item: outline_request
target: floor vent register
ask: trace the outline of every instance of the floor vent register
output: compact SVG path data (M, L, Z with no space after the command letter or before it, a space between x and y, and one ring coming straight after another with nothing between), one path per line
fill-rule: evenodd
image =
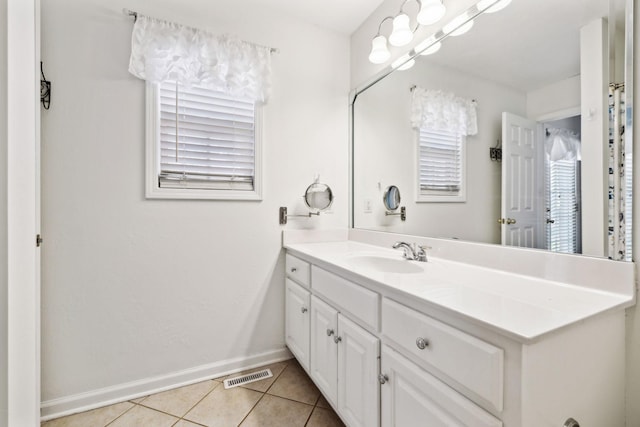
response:
M224 380L224 388L227 389L239 386L258 381L267 378L274 377L270 369L264 369L259 371L254 372L244 375Z

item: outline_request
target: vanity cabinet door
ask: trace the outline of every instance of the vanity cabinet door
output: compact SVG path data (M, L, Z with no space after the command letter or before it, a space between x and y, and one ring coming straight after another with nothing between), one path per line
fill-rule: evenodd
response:
M501 427L503 423L466 398L411 362L387 346L383 346L381 360L381 376L384 376L384 382L381 386L381 427Z
M286 308L285 321L286 344L290 350L305 370L309 370L310 319L309 307L310 305L310 293L299 285L289 279L286 279L286 291L285 304Z
M378 381L379 349L379 340L374 336L339 313L338 322L338 411L348 426L353 427L366 427L379 426L379 393L380 389Z
M338 334L338 328L337 321L339 312L315 296L311 296L311 339L310 362L310 376L325 396L334 406L337 405L338 365L338 347L335 341Z

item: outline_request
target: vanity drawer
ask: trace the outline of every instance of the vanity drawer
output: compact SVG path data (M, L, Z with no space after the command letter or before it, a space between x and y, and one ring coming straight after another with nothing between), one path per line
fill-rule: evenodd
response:
M378 331L379 319L379 294L353 283L334 274L312 265L312 276L313 290L328 299L335 306L347 312L369 327L374 331Z
M397 344L401 352L408 352L428 370L436 369L486 401L498 411L503 411L503 393L504 351L501 349L412 309L384 297L382 305L382 330L384 337Z
M304 285L308 287L310 286L310 265L309 263L289 254L286 254L285 263L286 267L286 275L299 283Z

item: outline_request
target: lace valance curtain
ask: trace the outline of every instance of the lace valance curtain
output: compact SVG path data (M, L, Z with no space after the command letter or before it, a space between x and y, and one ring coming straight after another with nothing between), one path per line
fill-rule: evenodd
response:
M462 135L473 135L477 134L477 121L476 102L472 100L459 97L452 93L438 90L429 90L418 87L414 87L412 95L411 124L415 128L426 128L430 130L445 131Z
M132 45L129 70L133 75L149 82L177 81L186 86L198 86L263 103L267 101L269 95L271 67L271 48L256 45L226 36L218 36L208 32L166 21L151 18L138 14L132 33Z

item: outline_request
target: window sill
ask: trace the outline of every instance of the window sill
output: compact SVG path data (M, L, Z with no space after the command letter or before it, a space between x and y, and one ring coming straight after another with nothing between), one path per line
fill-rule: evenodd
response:
M176 188L161 188L153 186L146 188L145 195L146 199L164 199L187 200L226 200L249 201L262 201L262 196L259 191L225 190L184 189Z

